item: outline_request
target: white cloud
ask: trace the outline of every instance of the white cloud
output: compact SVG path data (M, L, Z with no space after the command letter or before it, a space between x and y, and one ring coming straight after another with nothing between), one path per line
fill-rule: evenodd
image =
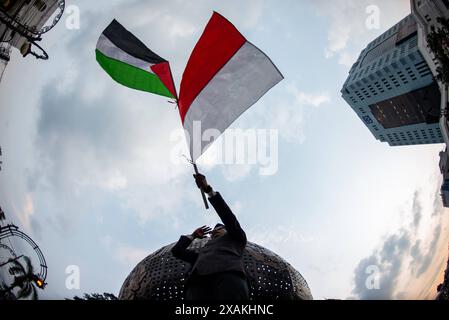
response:
M282 138L289 142L293 142L302 143L305 141L304 124L304 114L302 108L298 105L294 103L285 102L284 104L280 102L275 107L271 113L271 121L270 126L279 130L279 133Z
M27 193L24 198L23 203L19 209L14 206L15 215L19 220L21 224L28 231L26 232L30 232L32 231L31 224L31 220L34 213L34 204L33 200L32 195L31 193Z
M339 56L338 63L345 66L350 67L354 64L358 57L359 53L350 53L346 51L342 51Z
M266 105L257 112L259 119L259 127L266 128L271 128L278 129L281 138L289 142L303 143L305 139L304 126L304 117L308 107L319 107L325 105L331 101L330 95L325 92L314 93L302 91L293 83L288 83L285 87L284 99L278 100L271 105L270 106Z
M132 268L150 254L148 250L118 242L114 240L112 236L106 235L101 238L100 241L101 244L114 259L119 262L125 267Z
M296 86L292 84L288 84L287 87L287 92L291 93L295 98L295 102L297 105L312 106L317 107L322 105L323 104L330 102L330 97L328 93L309 93L301 91Z
M250 241L258 244L262 246L268 246L276 251L276 249L281 249L288 244L288 247L291 248L300 243L304 243L313 241L313 237L306 236L298 232L298 230L291 226L287 225L283 225L279 224L279 225L267 227L259 225L254 226L247 231L248 239Z
M61 75L46 85L43 95L38 126L38 146L43 164L33 175L36 184L45 184L52 189L56 203L64 198L65 206L69 206L68 200L78 201L73 195L94 187L111 194L120 201L121 205L134 211L140 223L147 223L150 219L163 215L170 215L179 208L184 201L194 195L184 191L193 186L190 173L192 169L188 163L173 164L169 155L174 145L169 142L170 132L180 127L178 110L167 108L164 98L141 93L117 85L97 66L92 53L98 34L108 22L98 18L95 11L84 10L82 25L84 32L71 33L66 39L67 52L77 52L76 56L71 56L69 73ZM114 16L152 49L171 61L175 79L180 79L180 73L199 35L212 12L211 5L199 2L194 4L177 1L169 3L153 2L150 7L146 1L134 1L133 5L123 2L112 8L106 16ZM224 14L238 26L251 27L257 24L263 6L257 1L249 1L237 13L231 3L221 4L214 9ZM51 90L56 83L60 88L56 91ZM241 176L237 170L233 176ZM175 14L182 11L183 15Z
M192 25L183 23L178 23L175 18L173 22L172 20L171 26L169 30L169 33L171 37L175 38L182 37L180 38L191 36L195 34L196 31L197 33L197 28Z
M239 120L231 126L231 130L238 129L247 130L263 129L267 130L272 129L278 130L278 135L287 142L298 143L302 143L305 139L305 135L303 131L304 125L304 112L309 107L317 108L330 103L331 99L330 95L326 92L311 93L299 90L296 85L292 83L288 83L280 90L284 90L283 99L278 98L271 104L269 98L262 103L258 104L252 113L250 121L246 118L241 121ZM202 169L208 171L217 166L220 165L223 176L229 181L237 181L243 179L253 172L261 172L253 169L260 165L257 153L257 148L246 148L246 159L258 159L255 164L234 164L224 163L225 155L231 150L226 150L224 140L228 139L230 134L229 131L225 131L211 147L203 154L198 163L200 164ZM266 150L271 157L273 152L278 152L278 150Z
M252 169L253 165L247 164L233 164L229 165L223 165L222 168L223 175L225 179L231 182L239 180L250 174L250 173Z
M325 57L330 58L334 56L338 52L346 48L348 42L350 38L351 29L348 24L341 24L335 23L331 28L328 35L328 46L325 50Z
M112 191L114 190L118 190L126 188L128 184L128 180L127 179L121 172L117 170L112 170L114 171L110 174L106 176L104 180L100 182L100 186L104 188Z
M404 222L400 229L384 238L371 255L361 260L354 271L354 285L352 293L361 299L421 299L421 293L410 289L415 283L420 282L426 287L432 284L434 279L427 280L422 277L426 273L434 275L436 266L432 264L441 247L442 239L441 233L443 226L443 210L439 196L439 191L433 194L435 200L433 207L425 209L423 203L423 195L416 190L412 203L409 218L412 222ZM376 275L378 283L377 289L367 286L367 280L372 274L366 271L371 267L375 267L378 271ZM419 234L420 222L424 215L427 221L424 227L426 231L423 236Z
M243 203L240 201L236 201L234 202L230 205L230 206L233 212L239 212L241 211L243 207Z
M410 13L410 6L408 0L398 0L394 1L384 0L338 0L332 1L318 0L313 2L317 9L318 14L329 19L329 24L327 40L327 45L323 52L326 58L338 57L338 63L347 66L351 66L362 49L383 32ZM379 9L379 28L367 28L367 22L372 18L372 11L366 11L370 7L374 7Z
M145 258L149 253L147 250L135 247L122 245L117 248L117 249L115 257L119 262L127 266L134 266Z

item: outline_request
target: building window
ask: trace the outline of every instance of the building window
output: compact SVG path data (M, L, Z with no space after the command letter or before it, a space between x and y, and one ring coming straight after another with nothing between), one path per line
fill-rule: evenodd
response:
M434 116L439 112L440 104L440 95L437 83L435 83L429 86L409 92L405 94L369 105L372 114L385 129L421 123L437 123L439 118ZM426 139L426 132L421 132ZM404 83L408 82L406 79Z

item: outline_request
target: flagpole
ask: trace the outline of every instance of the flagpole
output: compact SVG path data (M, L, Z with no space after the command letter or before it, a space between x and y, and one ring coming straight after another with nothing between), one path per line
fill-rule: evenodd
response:
M205 207L206 210L210 208L209 207L205 194L203 190L201 190L201 193L202 197ZM186 157L187 159L193 166L195 174L199 174L199 172L196 163L192 160L191 160ZM179 110L178 98L175 99L176 106Z
M205 194L203 190L201 190L201 193L206 210L207 209L209 209L209 208ZM199 173L196 163L192 161L192 164L194 168L195 174L199 174Z

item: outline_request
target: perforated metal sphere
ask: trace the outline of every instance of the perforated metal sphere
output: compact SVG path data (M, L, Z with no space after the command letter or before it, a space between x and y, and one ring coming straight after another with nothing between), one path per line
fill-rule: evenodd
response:
M249 241L243 255L244 266L248 279L250 290L250 299L255 301L260 300L309 300L313 298L307 283L300 273L282 258L269 250ZM134 299L165 300L184 300L184 292L185 276L191 265L172 256L171 249L175 242L156 251L137 264L123 284L119 294L120 299L130 300ZM205 245L208 239L195 239L189 248L196 251Z

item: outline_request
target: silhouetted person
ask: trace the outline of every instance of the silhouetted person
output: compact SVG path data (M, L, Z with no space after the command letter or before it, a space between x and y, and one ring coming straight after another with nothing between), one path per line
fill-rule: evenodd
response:
M231 210L218 192L213 191L212 187L208 184L204 175L196 174L195 178L197 186L209 196L209 201L212 205L223 222L216 225L212 231L210 227L205 226L198 228L190 235L182 235L171 251L174 256L191 264L192 266L186 278L185 293L186 300L249 300L249 289L247 279L244 271L242 255L247 242L246 235ZM197 238L204 238L209 233L211 238L199 252L187 249L193 240Z

